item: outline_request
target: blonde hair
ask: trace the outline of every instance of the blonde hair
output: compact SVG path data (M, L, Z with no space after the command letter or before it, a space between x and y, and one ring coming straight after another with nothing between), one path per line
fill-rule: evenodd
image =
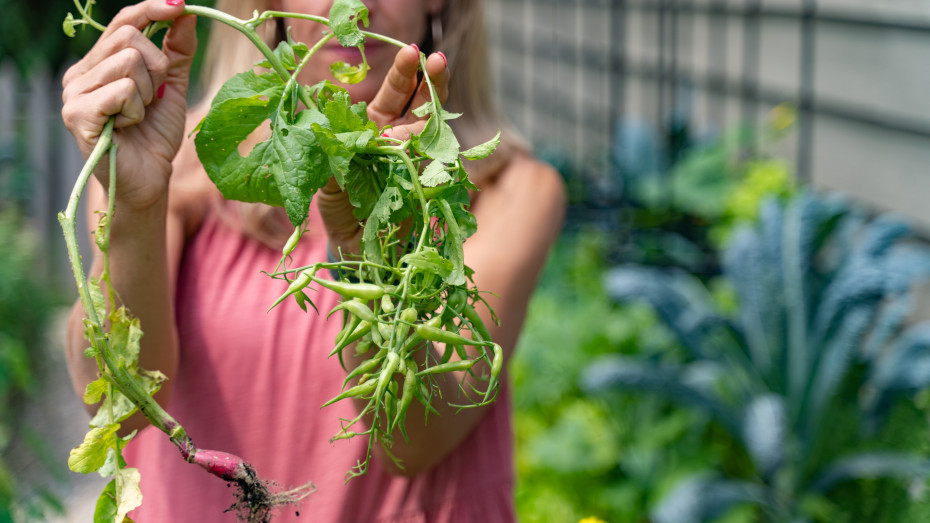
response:
M431 48L423 48L424 52L442 51L448 57L450 72L449 96L444 106L449 111L463 113L462 117L450 122L464 150L492 138L498 131L502 131L501 143L496 152L487 159L474 162L467 162L466 169L474 182L479 186L489 182L510 160L515 154L528 149L526 143L515 131L504 125L497 111L491 94L484 21L483 0L447 0L446 5L439 17L442 29L442 38ZM206 100L211 99L226 80L261 60L261 55L251 42L235 30L221 23L214 22L205 57L202 82ZM242 229L247 234L269 245L278 246L286 240L292 230L286 222L275 218L268 207L237 203ZM268 0L217 0L216 8L240 18L250 18L253 12L267 10ZM273 48L282 33L274 22L262 24L259 28L261 36ZM427 44L435 36L428 25Z

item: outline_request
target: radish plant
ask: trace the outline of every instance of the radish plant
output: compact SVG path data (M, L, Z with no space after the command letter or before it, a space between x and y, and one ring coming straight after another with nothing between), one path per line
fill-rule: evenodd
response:
M292 297L302 309L315 306L304 291L315 285L340 293L342 300L328 315L340 314L344 323L331 354L343 361L343 351L350 350L364 360L347 374L344 385L325 406L344 399L359 398L364 406L354 420L340 419L332 439L367 438L367 452L346 479L366 473L374 445L382 445L388 456L396 434L406 438L405 415L414 399L433 412L441 375L462 370L459 386L466 403L452 406L463 408L485 405L495 399L502 362L502 348L494 343L476 310L489 306L471 280L472 270L464 264L463 243L477 228L469 209L469 192L476 189L464 169L463 159L483 159L495 150L501 136L463 152L448 122L460 115L443 110L428 74L423 75L432 100L412 111L427 122L421 132L401 141L367 118L366 103L353 103L345 89L326 81L307 87L296 79L309 58L330 39L361 50L362 64L335 63L330 67L335 78L344 84L362 81L368 68L363 45L369 37L404 48L403 42L359 29L368 23L368 9L358 0L335 0L328 18L274 11L258 12L245 21L203 6L185 6L185 13L213 19L241 31L265 56L258 68L235 75L218 91L207 114L194 131L197 153L211 179L226 199L282 206L296 229L283 250L281 262L267 274L288 285L273 307ZM108 263L98 278L85 279L76 242L75 215L84 188L96 165L107 155L110 163L109 206L94 237L106 260L109 221L113 214L117 144L112 141L112 117L80 174L65 211L59 215L85 316L86 337L92 345L85 353L97 361L100 378L88 385L84 401L101 405L84 442L72 451L68 466L80 473L98 472L112 479L98 501L97 518L118 521L141 503L138 470L125 467L120 451L133 435L118 436L119 423L138 410L179 448L182 458L241 488L235 507L249 521L265 521L278 504L298 501L313 490L309 484L287 492L276 492L237 456L195 448L186 431L152 398L165 376L137 366L141 325L124 307L115 308ZM328 261L294 267L290 256L304 232L311 198L332 176L347 194L363 230L358 252L334 252ZM255 32L260 23L279 17L309 20L330 27L312 47L288 38L272 50ZM63 27L69 35L82 24L104 29L90 17L95 0L75 1L79 16L68 14ZM256 128L270 121L269 136L243 157L238 147ZM149 37L168 23L153 23L145 32ZM445 344L443 353L433 352L434 343ZM425 71L426 55L420 54L420 68Z

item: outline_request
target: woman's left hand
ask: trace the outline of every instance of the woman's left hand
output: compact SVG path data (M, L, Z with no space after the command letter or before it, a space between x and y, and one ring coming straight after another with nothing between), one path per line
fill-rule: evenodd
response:
M368 117L382 128L390 127L386 132L389 137L404 140L421 131L425 125L427 119L414 116L412 110L431 100L430 91L426 82L417 83L420 49L411 45L398 50L392 67L386 76L378 92L367 108ZM358 253L362 230L353 213L353 208L346 193L342 191L332 177L327 185L318 192L316 196L332 252ZM448 83L450 75L445 56L440 53L434 53L426 60L426 68L440 103L444 103L448 93Z

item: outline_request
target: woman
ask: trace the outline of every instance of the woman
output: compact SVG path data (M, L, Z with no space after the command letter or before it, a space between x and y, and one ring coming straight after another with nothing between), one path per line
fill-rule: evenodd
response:
M355 418L355 405L343 401L321 410L319 406L339 390L346 373L327 357L340 324L286 305L264 313L282 289L259 272L276 266L282 244L292 229L281 209L224 201L209 181L187 136L207 109L186 106L189 70L196 46L193 17L181 17L181 0L149 0L121 11L91 51L65 75L63 119L85 154L89 154L108 116L116 115L119 175L110 247L111 278L121 300L142 322L141 368L161 370L169 378L155 398L185 427L198 446L236 453L283 487L313 482L317 489L298 510L311 521L513 521L511 429L506 385L493 405L459 412L447 407L424 423L425 410L414 402L406 422L410 445L399 438L390 451L404 464L402 469L377 448L368 474L344 484L344 474L364 456L366 442L359 438L329 443L340 418ZM485 141L501 127L491 107L484 71L486 66L481 29L481 2L456 0L372 0L368 4L372 31L415 44L399 50L381 44L365 45L372 69L364 82L348 87L354 101L367 100L369 117L398 137L420 130L425 123L404 110L426 101L426 92L415 87L418 49L428 52L427 71L450 110L466 113L452 124L464 148ZM562 224L564 189L556 172L530 157L517 139L506 133L501 147L491 158L467 167L481 190L472 198L479 231L465 243L466 264L475 270L474 283L497 296L489 300L501 320L498 328L483 310L493 338L512 354L537 277ZM176 449L156 430L144 430L132 440L125 452L128 462L141 470L144 504L131 515L140 522L235 520L220 511L232 501L226 486L179 459ZM332 183L313 198L309 228L293 257L302 266L326 259L327 250L357 250L360 231L346 196ZM209 47L206 89L214 92L225 79L259 60L243 37L217 30ZM85 357L81 310L76 306L70 322L68 364L77 395L97 376L95 362ZM266 9L327 15L331 2L316 0L219 1L216 7L241 17ZM328 45L301 72L304 85L330 78L328 64L338 60L358 62L356 52ZM176 19L160 50L138 32L150 21ZM320 25L293 19L291 33L295 40L313 43L320 37ZM95 183L88 193L90 227L107 200L102 183ZM315 304L325 312L337 303L337 295L321 292L314 295ZM270 45L286 34L283 25L267 24ZM145 420L136 416L123 424L123 431L145 427ZM457 386L449 380L442 398L454 402ZM279 516L284 522L299 517L290 509ZM102 270L101 256L95 253L93 274ZM109 177L103 165L95 177L105 183Z

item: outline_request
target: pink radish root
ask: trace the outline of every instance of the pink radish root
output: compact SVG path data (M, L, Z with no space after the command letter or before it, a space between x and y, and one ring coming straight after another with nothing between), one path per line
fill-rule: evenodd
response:
M312 482L288 491L279 491L275 483L259 479L253 467L237 456L219 451L197 449L192 446L182 448L182 454L186 460L199 466L213 475L237 486L236 501L226 512L235 511L239 520L251 523L268 523L276 509L289 504L297 505L315 489Z

